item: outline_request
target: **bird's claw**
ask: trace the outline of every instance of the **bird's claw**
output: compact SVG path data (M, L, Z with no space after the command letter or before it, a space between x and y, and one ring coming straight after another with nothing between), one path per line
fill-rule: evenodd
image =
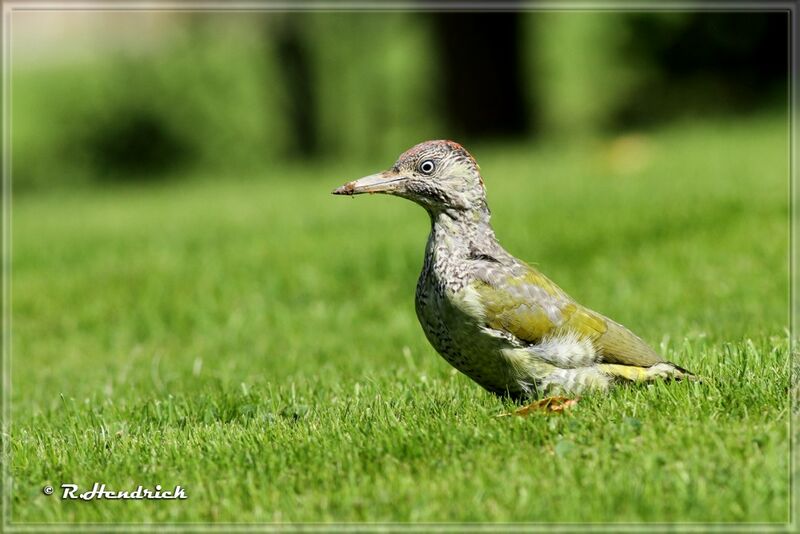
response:
M561 413L578 403L578 398L571 398L560 396L554 396L538 400L521 407L514 411L500 414L496 417L519 416L527 416L534 412L557 413Z

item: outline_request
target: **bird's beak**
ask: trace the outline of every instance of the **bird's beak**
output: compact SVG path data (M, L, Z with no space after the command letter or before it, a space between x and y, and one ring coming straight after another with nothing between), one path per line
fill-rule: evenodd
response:
M367 176L354 181L349 182L333 190L331 194L338 195L353 195L367 193L391 193L396 191L407 178L393 171L390 170Z

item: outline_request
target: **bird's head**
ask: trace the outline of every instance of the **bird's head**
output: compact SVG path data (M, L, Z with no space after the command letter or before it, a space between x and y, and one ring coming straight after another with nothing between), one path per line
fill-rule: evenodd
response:
M398 196L414 201L432 212L447 210L472 210L485 209L485 191L477 162L460 144L447 140L436 140L421 143L404 152L390 169L345 184L332 191L336 195L353 195L365 193L380 193Z

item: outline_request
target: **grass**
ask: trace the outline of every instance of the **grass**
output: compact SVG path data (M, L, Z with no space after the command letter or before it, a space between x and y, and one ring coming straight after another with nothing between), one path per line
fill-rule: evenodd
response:
M568 415L495 418L513 405L487 393L449 367L426 342L414 315L413 296L428 226L424 211L406 201L386 197L346 199L329 196L334 185L389 165L395 154L380 154L375 165L356 162L274 170L248 180L225 176L153 186L43 191L15 197L13 217L13 312L10 473L14 481L11 508L13 522L424 522L470 521L559 522L786 522L789 514L789 419L787 138L785 120L769 116L736 121L676 125L659 131L576 147L553 145L472 146L485 174L498 237L510 251L533 262L582 302L621 321L660 349L669 359L704 376L707 381L618 388L607 396L585 395ZM113 489L182 485L190 498L182 501L66 501L42 494L42 486L72 483L90 487L96 480Z

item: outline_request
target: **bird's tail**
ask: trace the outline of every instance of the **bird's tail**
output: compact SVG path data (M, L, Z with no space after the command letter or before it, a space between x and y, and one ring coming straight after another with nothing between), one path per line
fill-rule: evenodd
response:
M601 371L615 379L618 379L635 382L644 382L658 379L700 381L698 376L685 369L670 362L662 362L649 367L644 367L629 365L603 363L598 365Z

